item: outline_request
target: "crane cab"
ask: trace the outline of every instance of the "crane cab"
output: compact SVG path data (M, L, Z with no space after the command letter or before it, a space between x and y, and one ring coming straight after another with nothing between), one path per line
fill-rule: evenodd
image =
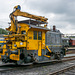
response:
M33 23L37 21L32 21L32 20L30 21L33 22L29 25L24 22L28 22L26 21L20 21L19 24L21 28L20 29L20 34L26 34L27 38L26 36L27 44L27 50L38 50L40 48L39 45L41 42L41 49L45 49L45 35L48 30L47 28L41 26L37 26L33 24ZM35 24L36 24L37 23L35 23Z

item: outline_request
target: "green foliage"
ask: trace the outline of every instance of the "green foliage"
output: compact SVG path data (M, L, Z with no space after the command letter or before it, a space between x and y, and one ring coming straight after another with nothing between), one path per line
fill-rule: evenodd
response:
M0 34L6 34L7 36L8 32L8 31L4 29L0 28Z
M75 38L75 36L70 36L70 38Z

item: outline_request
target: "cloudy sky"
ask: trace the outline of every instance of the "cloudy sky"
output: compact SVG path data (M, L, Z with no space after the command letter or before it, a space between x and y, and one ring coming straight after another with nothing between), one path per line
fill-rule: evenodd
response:
M21 10L27 12L31 13L32 14L40 16L44 16L48 18L48 27L51 28L52 28L53 25L56 25L57 29L58 29L62 32L66 34L66 33L70 34L75 33L75 0L0 0L0 28L5 28L9 26L8 23L9 21L10 23L9 14L13 11L13 7L16 5L20 5L21 6Z

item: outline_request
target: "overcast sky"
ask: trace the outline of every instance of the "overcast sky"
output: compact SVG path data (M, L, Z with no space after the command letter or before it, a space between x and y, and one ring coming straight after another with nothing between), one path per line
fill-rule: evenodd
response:
M46 16L44 17L48 18L48 27L51 28L52 28L53 25L56 25L57 29L58 29L62 32L66 34L67 33L75 33L75 0L0 0L0 26L1 28L5 28L9 26L8 23L9 21L10 23L9 14L13 11L13 7L16 5L20 5L21 6L21 10L27 12L28 12L35 15L42 16Z

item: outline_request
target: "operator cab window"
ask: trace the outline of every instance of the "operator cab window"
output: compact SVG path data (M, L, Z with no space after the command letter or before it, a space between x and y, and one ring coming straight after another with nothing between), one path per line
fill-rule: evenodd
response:
M26 31L21 31L21 34L26 34Z
M34 40L37 40L37 31L34 31L33 38L34 36Z
M38 40L42 40L42 32L38 32Z

